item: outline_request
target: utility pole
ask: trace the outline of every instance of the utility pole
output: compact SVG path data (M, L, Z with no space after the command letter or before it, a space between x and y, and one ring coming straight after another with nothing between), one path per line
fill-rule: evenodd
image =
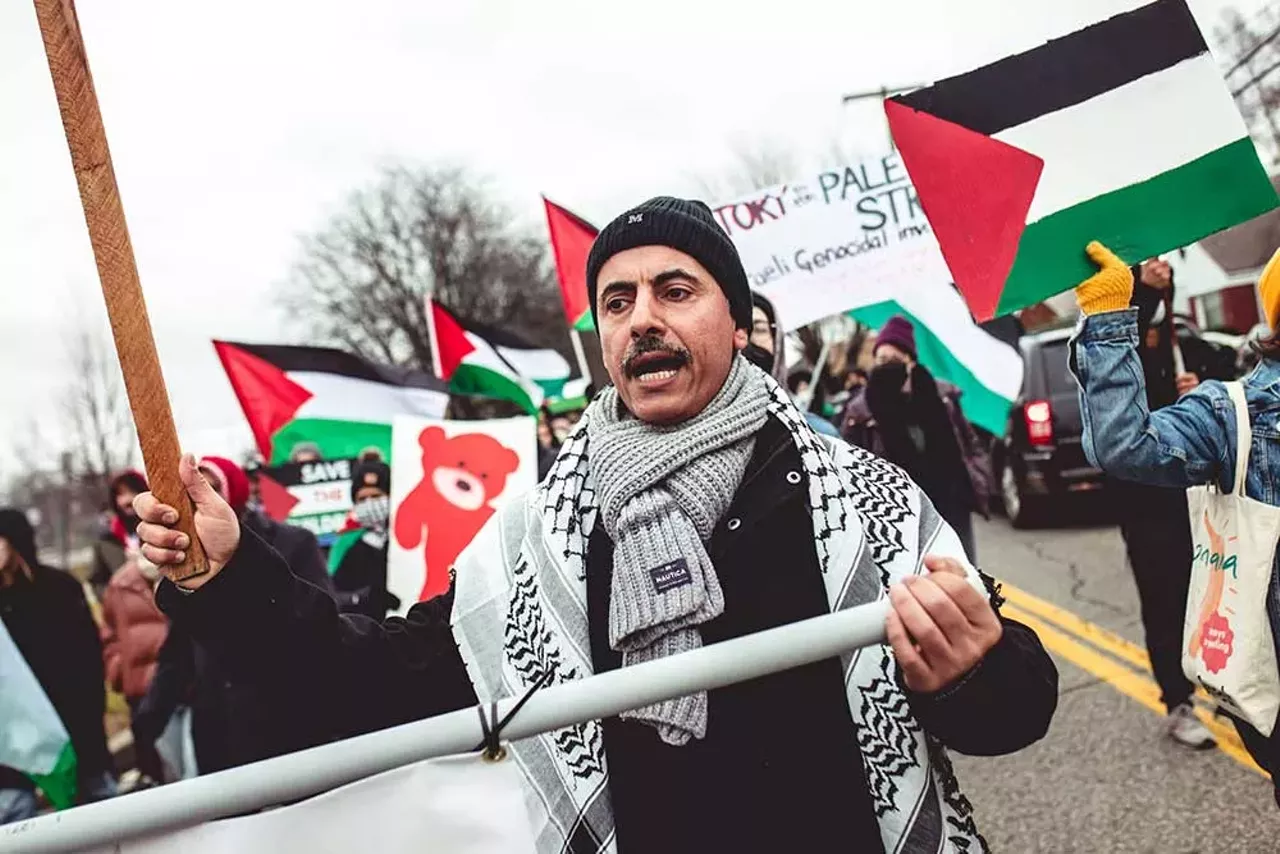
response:
M870 99L875 99L882 102L890 96L924 87L929 84L919 83L892 87L883 84L879 89L847 94L842 97L842 103L846 105ZM886 119L886 134L889 140L890 151L896 150Z

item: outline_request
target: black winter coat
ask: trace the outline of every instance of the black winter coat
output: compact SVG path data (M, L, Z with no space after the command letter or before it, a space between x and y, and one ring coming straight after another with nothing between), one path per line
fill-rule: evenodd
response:
M194 635L235 678L276 691L292 718L297 745L311 745L397 725L474 704L476 699L448 624L453 592L380 623L360 615L340 614L332 601L290 575L282 561L255 536L247 532L233 560L197 593L186 596L164 581L156 598L175 624ZM745 536L732 538L727 519L709 547L719 570L726 578L735 573L735 602L711 630L718 640L819 612L823 607L804 487L791 482L800 460L784 433L764 430L760 437L736 504L750 513L750 522L732 526ZM711 693L712 727L740 734L751 730L750 715L791 725L755 730L760 744L749 749L761 761L734 767L733 792L778 791L814 769L794 755L802 740L806 756L824 753L832 737L837 741L836 759L815 770L839 772L854 786L861 772L837 662L824 663ZM1057 704L1057 670L1030 628L1002 617L1004 635L981 663L954 687L937 695L908 695L916 720L940 742L960 752L983 755L1009 753L1043 736ZM644 785L649 773L675 769L670 756L644 760L656 739L607 721L606 746L616 775L624 765L636 769L613 779L620 832L632 834L632 851L652 850L644 831L682 825L666 808L665 787ZM599 644L601 583L611 556L597 546L599 533L592 541L587 575L593 654L598 671L617 666L606 646ZM726 830L777 836L780 828L756 815L751 822L702 823L723 844ZM717 802L717 812L741 817L768 799L758 792L746 803ZM806 715L802 724L779 710L809 708L806 702L822 701L822 714ZM656 799L646 829L635 819L645 798ZM770 814L792 827L810 821L822 833L823 824L774 811ZM744 724L725 728L728 716ZM791 756L781 768L768 763ZM701 772L718 767L702 761Z
M133 717L134 737L151 743L159 736L177 706L186 703L192 708L192 727L199 773L210 773L312 746L299 738L292 715L293 701L269 683L258 683L237 678L182 626L172 626L159 655L157 670L148 694ZM279 523L251 512L243 520L244 530L253 532L281 558L293 577L325 597L333 596L332 586L314 534L303 528Z
M58 569L34 565L32 581L20 575L11 587L0 589L0 618L65 725L76 753L81 777L95 776L113 769L104 729L105 699L105 680L100 636L79 581ZM10 769L0 767L0 787L31 788L30 781Z

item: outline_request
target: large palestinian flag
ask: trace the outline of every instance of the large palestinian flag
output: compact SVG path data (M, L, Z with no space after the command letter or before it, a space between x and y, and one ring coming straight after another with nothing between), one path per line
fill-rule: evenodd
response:
M551 241L567 319L572 329L589 332L594 329L587 289L586 276L587 259L598 230L574 214L548 200L543 196Z
M430 301L430 309L439 376L446 381L451 393L511 400L530 413L536 412L546 397L560 396L570 375L570 366L556 350L537 347L512 334L479 323L462 321L437 302Z
M891 132L957 284L978 321L1019 309L1071 288L1094 272L1083 248L1097 238L1131 264L1187 244L1274 208L1278 200L1223 79L1184 0L1159 0L996 63L885 102Z
M398 414L442 418L448 402L448 390L440 380L426 372L375 363L341 350L318 347L249 344L215 341L214 345L263 456L274 466L288 461L293 448L300 443L315 443L326 460L355 458L366 448L377 447L389 459L392 421Z

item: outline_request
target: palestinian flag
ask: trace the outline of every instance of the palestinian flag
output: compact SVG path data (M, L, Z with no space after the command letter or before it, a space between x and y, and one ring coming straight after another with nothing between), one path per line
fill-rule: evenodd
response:
M890 129L952 273L974 316L981 321L1019 309L1071 288L1096 271L1083 252L1088 241L1098 239L1131 264L1188 244L1274 208L1278 200L1220 73L1184 0L1159 0L996 63L885 102Z
M572 213L548 200L543 196L551 241L567 319L572 329L591 332L594 328L590 307L586 279L587 259L598 230Z
M14 769L31 779L57 809L74 806L77 792L77 759L65 726L4 624L0 621L0 713L0 765Z
M570 376L570 366L556 350L536 347L518 337L482 324L461 321L439 303L430 301L430 312L438 372L453 393L511 400L530 413L536 413L546 396L559 396Z
M342 350L318 347L249 344L215 341L214 345L263 456L272 466L287 462L294 447L300 443L315 443L324 459L352 459L371 446L380 449L385 459L390 458L391 424L397 414L443 418L449 397L443 382L426 372L376 363Z

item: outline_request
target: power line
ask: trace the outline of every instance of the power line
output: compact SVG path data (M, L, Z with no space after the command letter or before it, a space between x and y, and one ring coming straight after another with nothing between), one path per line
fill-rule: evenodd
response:
M1280 34L1280 26L1279 26L1267 36L1262 39L1241 57L1237 61L1235 65L1227 71L1225 76L1229 76L1242 68L1259 52L1268 44L1276 39Z
M1232 91L1232 98L1238 97L1254 85L1259 83L1266 77L1278 69L1280 69L1280 62L1277 62L1257 74L1242 86Z

